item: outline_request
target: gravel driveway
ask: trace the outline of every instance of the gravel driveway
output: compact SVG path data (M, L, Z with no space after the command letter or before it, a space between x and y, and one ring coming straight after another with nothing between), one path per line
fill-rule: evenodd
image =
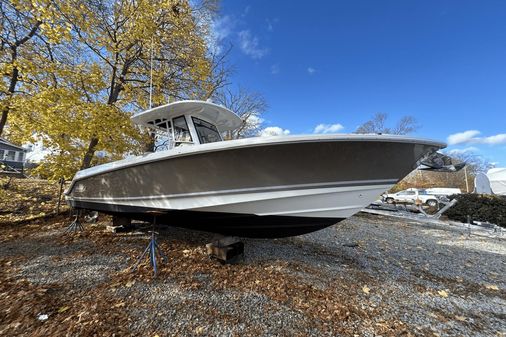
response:
M433 226L416 220L361 213L337 225L312 234L285 239L267 240L245 239L245 261L235 265L222 265L206 256L204 244L212 240L211 234L169 228L162 230L159 241L170 261L162 263L159 276L155 280L147 263L134 273L129 270L147 243L147 233L113 234L105 231L105 221L93 226L87 225L84 232L69 236L62 234L65 223L62 218L2 229L0 239L0 335L102 335L183 336L187 335L240 336L506 336L506 239L467 235L462 232Z

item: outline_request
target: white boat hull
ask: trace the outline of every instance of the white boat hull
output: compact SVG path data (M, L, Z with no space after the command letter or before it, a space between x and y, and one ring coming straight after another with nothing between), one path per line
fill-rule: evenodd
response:
M441 145L432 142L392 137L366 136L334 136L287 137L264 140L260 139L232 141L215 144L200 145L197 149L189 147L109 164L78 173L67 193L67 200L72 207L98 210L126 217L148 219L155 213L165 217L165 221L172 225L240 236L273 237L296 235L320 229L338 222L354 214L372 202L417 166L417 161L425 155L438 149Z
M280 191L259 191L255 192L231 191L211 193L205 193L205 195L193 194L178 196L153 196L137 198L109 198L100 200L103 203L133 207L169 210L176 210L231 213L244 214L252 214L260 216L274 215L330 218L328 217L344 218L349 217L378 198L382 193L393 185L394 181L388 185L357 185L340 187L314 188L291 188ZM87 202L95 202L100 201L93 198L76 198L76 201Z

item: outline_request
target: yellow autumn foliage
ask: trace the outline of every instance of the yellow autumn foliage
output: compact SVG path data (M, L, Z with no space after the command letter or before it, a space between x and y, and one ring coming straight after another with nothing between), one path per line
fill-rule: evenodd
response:
M45 147L51 152L36 169L36 173L51 179L70 178L81 168L141 152L147 140L143 132L130 122L131 115L149 106L150 57L153 56L153 105L165 104L171 98L204 98L210 96L212 89L213 66L206 41L208 30L188 1L178 0L118 0L101 0L33 1L17 0L12 2L18 11L29 13L32 21L41 22L37 32L39 38L26 45L17 60L1 62L0 70L10 75L15 67L19 73L18 94L4 95L0 101L0 111L9 110L7 135L10 140L21 143L42 141ZM0 90L6 92L9 83L7 75L0 84Z

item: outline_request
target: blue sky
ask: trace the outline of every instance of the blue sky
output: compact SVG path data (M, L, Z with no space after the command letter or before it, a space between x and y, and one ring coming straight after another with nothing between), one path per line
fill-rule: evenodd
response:
M313 1L309 2L222 0L220 16L215 23L214 30L221 46L233 45L229 59L235 70L231 83L262 93L268 101L269 110L264 116L266 126L279 127L291 134L313 133L319 124L318 132L353 132L359 124L371 118L375 112L387 113L392 124L405 115L414 116L422 127L413 135L450 142L449 150L474 152L501 166L506 166L506 1L421 1L356 1Z

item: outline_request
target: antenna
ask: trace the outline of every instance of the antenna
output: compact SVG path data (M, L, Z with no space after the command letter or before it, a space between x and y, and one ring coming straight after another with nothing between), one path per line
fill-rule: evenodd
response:
M149 109L153 108L152 107L152 90L153 72L153 36L151 40L150 57L150 77L149 96Z

